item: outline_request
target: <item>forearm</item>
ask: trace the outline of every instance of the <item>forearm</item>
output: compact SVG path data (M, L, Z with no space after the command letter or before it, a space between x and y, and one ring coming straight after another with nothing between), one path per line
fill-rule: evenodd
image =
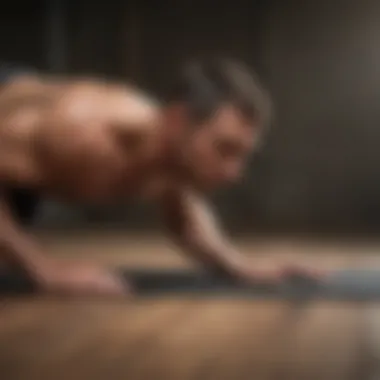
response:
M4 260L14 267L18 268L25 272L34 276L38 276L43 264L45 261L39 249L32 239L25 235L10 236L0 232L0 261L3 257Z
M180 198L175 198L181 196L175 194L170 196L166 208L168 218L166 219L168 228L173 239L189 256L205 266L210 270L231 275L235 275L245 263L245 259L229 242L215 218L209 206L197 195L190 193Z
M0 210L0 260L4 260L12 265L17 267L30 274L38 276L38 275L46 261L39 248L32 238L17 225L13 220L6 205L1 201Z
M206 242L198 237L189 235L187 236L182 236L175 239L182 250L187 253L187 255L203 265L206 269L210 271L227 275L235 275L243 264L245 257L228 242L220 243L222 242Z

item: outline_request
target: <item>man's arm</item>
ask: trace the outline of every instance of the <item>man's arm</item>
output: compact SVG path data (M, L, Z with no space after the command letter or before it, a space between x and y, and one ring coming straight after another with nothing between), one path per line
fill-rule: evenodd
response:
M60 294L77 295L123 295L128 294L129 290L128 284L106 268L100 266L61 261L57 262L45 256L38 246L30 236L20 228L13 218L5 202L0 202L0 261L5 260L5 262L20 269L29 277L39 290Z
M213 271L237 277L245 278L250 270L246 257L241 254L229 243L217 222L209 206L200 195L193 191L181 190L174 190L166 192L162 199L162 206L165 222L171 236L189 255Z
M293 263L266 270L259 269L250 264L250 260L235 249L226 238L214 217L210 208L198 193L189 190L173 190L167 192L162 199L162 204L166 225L172 237L189 255L207 268L215 272L230 276L239 280L252 283L263 282L275 283L289 276L297 275L318 279L322 277L322 272L313 268L307 268Z
M0 260L4 260L17 267L20 268L35 279L42 279L42 275L48 264L47 259L41 254L40 250L31 237L19 227L7 205L3 198L0 198Z

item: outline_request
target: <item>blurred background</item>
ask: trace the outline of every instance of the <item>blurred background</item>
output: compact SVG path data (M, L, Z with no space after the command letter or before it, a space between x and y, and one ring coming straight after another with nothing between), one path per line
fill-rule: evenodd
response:
M45 71L78 75L98 75L137 83L158 98L172 72L187 59L206 52L222 53L243 60L256 70L271 93L275 104L276 117L262 150L253 157L247 177L239 186L215 195L214 199L220 212L223 222L231 231L251 234L266 231L376 232L380 224L380 149L380 53L378 42L380 35L380 3L375 0L350 1L338 0L315 2L296 0L238 0L227 2L191 0L150 2L141 0L96 2L60 0L24 2L16 0L3 7L0 17L1 60L25 65ZM39 225L52 228L71 227L109 226L142 231L158 228L156 213L151 206L138 204L112 205L101 208L84 205L63 205L48 201L40 214Z
M322 269L379 268L379 244L370 247L341 240L338 245L289 244L265 234L328 233L349 236L370 235L377 237L380 225L380 2L376 0L332 0L326 1L284 0L181 0L140 1L36 0L30 2L14 0L2 6L0 13L0 60L58 74L104 76L122 81L133 81L159 99L172 72L188 59L204 53L221 53L244 61L255 69L271 93L275 107L275 119L261 150L253 157L246 177L239 186L215 194L213 198L225 226L233 233L263 238L252 242L238 241L242 251L253 253L252 266L277 267L286 262L305 263ZM0 299L0 370L2 379L91 379L188 379L227 380L244 379L347 380L380 379L380 309L378 305L344 302L329 303L323 300L294 304L279 300L189 299L112 303L33 299ZM176 254L167 245L150 238L132 239L126 234L159 232L160 224L153 205L130 202L102 207L59 203L47 199L38 219L37 227L41 229L47 252L63 258L89 259L109 265L167 268L187 266L185 256ZM112 232L108 238L92 231L124 231L118 238ZM58 238L51 230L64 231ZM70 229L75 232L72 239L66 232Z

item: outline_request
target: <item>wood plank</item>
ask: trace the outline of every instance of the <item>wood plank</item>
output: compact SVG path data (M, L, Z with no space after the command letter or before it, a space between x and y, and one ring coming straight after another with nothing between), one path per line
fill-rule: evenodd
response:
M270 380L280 379L331 380L355 379L373 380L368 377L379 362L377 346L369 338L376 335L369 328L368 309L361 304L312 302L301 305L265 300L257 301L230 299L208 299L203 300L174 298L121 302L113 302L94 300L63 300L38 298L14 299L3 300L0 310L0 373L3 380L86 379L189 379L226 380L247 379ZM60 257L79 257L88 260L94 250L98 253L91 257L102 262L144 264L154 267L160 266L185 267L187 262L179 260L164 244L158 247L159 253L154 253L155 245L145 248L136 244L130 254L128 241L105 239L102 243L94 238L76 242L68 240L55 248ZM276 265L278 261L296 258L317 266L330 268L368 266L379 262L372 247L366 255L345 254L344 249L321 247L285 248L268 244L260 246L261 252L251 259L258 265ZM244 245L247 251L258 249L256 245ZM376 320L378 313L372 312L372 321ZM48 245L54 246L53 238ZM102 251L114 253L105 255Z

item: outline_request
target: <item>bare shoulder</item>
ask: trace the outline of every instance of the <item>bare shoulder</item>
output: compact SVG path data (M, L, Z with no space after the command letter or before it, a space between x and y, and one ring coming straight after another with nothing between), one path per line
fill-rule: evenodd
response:
M138 126L147 126L155 122L159 114L159 106L157 101L140 89L131 85L98 79L40 76L42 77L25 77L15 81L3 88L0 94L0 105L9 108L10 103L20 105L32 101L41 100L40 104L48 104L46 117L54 119L69 121L73 124L95 124L99 123L133 127Z
M113 93L109 100L114 104L114 108L110 107L115 110L115 117L120 118L119 122L128 122L133 125L133 124L148 125L155 122L159 116L160 112L160 108L158 102L140 89L130 86L116 86L112 88Z
M142 125L148 124L156 119L159 114L159 106L157 102L139 89L128 85L96 80L90 80L82 79L70 83L62 87L61 94L59 98L58 111L79 119L86 118L95 118L98 120L106 120L111 123L115 124Z

